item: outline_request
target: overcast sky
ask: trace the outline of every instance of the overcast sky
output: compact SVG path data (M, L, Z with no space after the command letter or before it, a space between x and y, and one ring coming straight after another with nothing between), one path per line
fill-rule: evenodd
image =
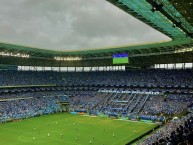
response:
M90 48L96 48L131 44L149 42L166 40L170 40L169 38L136 19L104 0L0 0L0 41L10 43L49 49L62 50L72 50Z

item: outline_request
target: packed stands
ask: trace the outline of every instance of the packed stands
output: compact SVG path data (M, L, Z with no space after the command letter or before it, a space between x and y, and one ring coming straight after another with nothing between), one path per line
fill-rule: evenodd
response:
M23 118L36 116L44 114L48 114L53 113L59 111L59 107L58 106L54 100L53 98L47 97L44 97L40 98L30 98L13 100L9 100L0 102L0 118L9 120L12 119L19 119Z
M62 97L58 97L58 95L62 95L62 92L55 92L51 91L53 92L41 92L15 93L11 93L0 95L0 118L1 122L6 120L19 119L28 117L32 117L40 115L48 114L60 111L59 105L57 103L57 99L67 100L68 98L64 96Z
M120 71L116 72L112 71L106 72L69 72L65 73L45 71L46 72L18 71L0 71L0 83L1 87L0 94L0 108L1 106L0 115L1 121L15 118L23 118L35 116L43 114L53 113L61 110L60 106L57 102L63 102L70 101L70 111L88 113L91 115L98 115L103 114L112 117L125 117L131 119L138 120L165 121L165 118L169 118L186 110L193 102L193 97L191 93L193 84L193 70L165 70L145 69L143 70L136 70ZM55 84L52 86L42 87L37 85L48 85L50 84ZM126 92L120 93L120 91L128 90L131 92ZM112 90L108 92L103 92L100 90ZM27 85L33 85L26 88ZM15 88L6 88L8 87L17 87Z
M136 70L120 71L98 72L69 72L65 73L61 72L55 72L47 71L43 72L23 71L0 71L0 86L4 86L27 85L32 85L53 84L64 85L68 84L81 85L126 85L131 86L129 85L150 86L193 86L193 75L192 77L193 72L191 69L177 70L163 70L149 69L146 69L142 70Z
M191 113L186 116L185 116L180 119L171 120L171 121L160 129L155 132L152 134L146 139L137 145L173 145L177 145L184 142L185 143L192 144L193 138L193 114Z
M172 94L168 96L167 99L163 97L157 96L151 98L147 101L145 106L141 114L150 114L154 115L159 114L163 114L172 115L177 114L181 112L185 109L190 105L193 103L193 96L191 95L177 95Z

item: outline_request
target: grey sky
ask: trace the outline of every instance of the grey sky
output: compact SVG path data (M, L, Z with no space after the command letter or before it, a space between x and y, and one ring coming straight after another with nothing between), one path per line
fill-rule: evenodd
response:
M72 50L88 48L99 48L113 46L124 45L136 43L153 42L155 41L170 40L168 37L160 33L143 23L129 15L113 5L104 0L0 0L0 41L10 43L49 49L66 50Z

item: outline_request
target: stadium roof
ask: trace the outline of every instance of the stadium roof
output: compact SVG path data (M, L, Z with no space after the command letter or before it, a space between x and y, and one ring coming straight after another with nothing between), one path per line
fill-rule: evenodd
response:
M0 42L33 47L44 49L68 51L85 49L92 49L106 47L140 43L163 41L164 40L169 41L172 39L165 35L125 12L119 8L104 0L67 0L63 1L59 0L17 0L17 2L12 0L0 0L1 9L0 10Z
M172 53L178 50L189 48L193 46L193 39L192 41L193 33L193 16L192 12L193 8L191 0L184 0L183 3L178 0L106 0L113 4L142 21L173 39L171 40L173 41L150 44L145 44L124 46L108 48L87 50L75 51L59 51L45 50L41 49L22 46L14 45L10 44L0 43L0 47L1 51L20 53L25 53L29 54L31 58L47 58L51 59L56 56L80 56L84 58L110 58L113 53L129 52L130 56L139 56L143 54L149 54L147 53L155 54L159 53L161 54L168 53Z

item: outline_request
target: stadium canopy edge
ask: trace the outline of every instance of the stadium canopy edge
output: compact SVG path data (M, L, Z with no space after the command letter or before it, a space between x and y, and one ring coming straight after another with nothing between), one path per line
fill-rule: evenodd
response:
M14 53L25 53L29 54L33 58L48 58L68 56L77 56L85 58L90 57L101 57L110 56L114 53L123 53L127 52L133 55L137 54L162 52L175 51L184 48L193 46L193 41L192 39L193 35L193 31L192 20L188 20L190 15L185 15L182 8L182 4L176 5L175 0L117 0L106 0L109 2L118 7L127 13L142 21L157 30L166 35L172 39L172 41L147 44L143 44L123 46L117 46L108 48L90 49L85 49L73 51L59 51L49 50L38 48L26 46L3 43L0 43L0 47L1 51L4 51ZM192 0L186 0L187 5Z

